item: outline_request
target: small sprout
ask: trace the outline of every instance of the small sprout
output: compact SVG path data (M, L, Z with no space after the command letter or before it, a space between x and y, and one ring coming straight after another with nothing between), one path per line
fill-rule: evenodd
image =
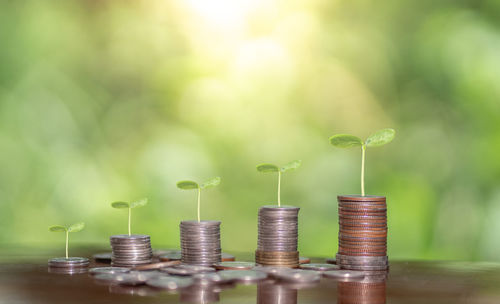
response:
M365 162L365 152L367 147L376 147L384 145L390 142L394 139L395 135L395 130L389 128L387 129L383 129L376 132L367 138L364 142L359 138L355 136L346 134L340 134L332 136L329 140L332 145L336 147L343 148L348 148L357 146L361 146L362 152L361 179L361 190L362 196L365 196L364 180Z
M119 202L114 202L110 205L114 208L119 209L123 209L127 208L128 210L128 234L130 237L131 233L131 210L135 208L143 207L144 206L148 203L148 199L147 198L143 198L143 199L131 203L118 201Z
M66 234L66 258L68 258L68 254L69 234L71 232L78 232L84 229L85 225L83 222L80 222L69 226L55 225L49 227L49 231L52 232L65 232Z
M190 190L197 189L198 191L198 199L197 212L198 222L202 221L201 220L200 213L201 190L204 189L217 186L219 185L221 181L221 177L215 177L206 181L200 185L196 182L192 181L179 181L176 186L180 189L185 190Z
M257 165L256 169L260 172L265 173L269 173L278 172L278 206L281 206L280 192L281 177L282 173L283 173L294 170L300 167L301 163L301 160L295 160L282 166L281 168L275 165L266 163Z

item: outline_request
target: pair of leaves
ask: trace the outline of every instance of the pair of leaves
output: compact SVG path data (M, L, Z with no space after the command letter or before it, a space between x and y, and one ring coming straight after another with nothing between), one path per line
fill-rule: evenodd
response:
M132 209L145 206L147 204L148 200L147 198L143 198L143 199L131 203L125 202L120 202L122 201L116 202L114 202L110 205L114 208L120 209L124 208L128 208Z
M221 178L219 177L215 177L206 181L200 185L196 182L187 180L183 181L179 181L177 184L177 187L184 190L201 189L203 189L217 186L221 183Z
M78 232L84 229L85 225L83 222L80 222L69 226L55 225L49 227L49 231L52 232Z
M289 163L288 163L281 167L281 168L273 164L266 163L257 165L256 169L260 172L265 173L280 172L284 173L285 172L294 170L300 167L300 166L302 162L301 160L295 160Z
M386 128L388 129L383 129L376 132L367 138L364 142L358 137L352 135L344 134L340 134L330 137L330 142L333 146L341 148L348 148L356 146L376 147L384 145L390 142L394 139L395 135L395 129Z

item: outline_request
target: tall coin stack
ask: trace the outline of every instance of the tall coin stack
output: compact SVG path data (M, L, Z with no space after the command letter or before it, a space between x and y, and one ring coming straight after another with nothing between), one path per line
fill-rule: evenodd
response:
M258 247L255 254L256 263L265 266L299 267L298 236L298 213L301 208L290 206L264 206L259 209L258 230Z
M110 241L112 249L112 253L111 262L112 266L125 267L133 267L139 265L151 263L153 255L149 235L116 235L110 237Z
M386 198L382 196L338 196L339 230L339 249L336 257L337 261L337 265L344 269L368 271L382 271L388 269L387 244L387 215Z
M220 221L192 221L181 221L180 226L181 248L181 261L186 264L206 266L212 266L217 263L221 262Z

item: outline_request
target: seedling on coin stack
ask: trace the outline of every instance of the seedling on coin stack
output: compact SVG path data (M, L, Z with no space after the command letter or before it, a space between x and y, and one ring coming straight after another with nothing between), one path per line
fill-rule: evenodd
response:
M340 134L330 137L329 141L333 146L341 148L360 147L362 152L361 167L361 195L348 195L338 196L339 210L339 250L337 256L337 265L344 269L357 270L364 270L383 271L388 268L387 247L387 217L386 196L377 196L365 195L365 156L367 148L382 146L392 141L396 135L394 129L383 129L376 132L363 141L358 137L346 134Z
M69 245L69 234L74 232L78 232L84 229L85 225L83 222L80 222L69 226L55 225L49 227L49 232L61 232L65 233L66 239L66 243L65 258L54 258L49 260L49 267L51 272L72 273L79 272L83 269L87 268L89 264L89 260L87 258L75 257L69 257L68 251Z
M298 238L298 213L301 208L290 206L281 205L281 180L284 173L297 169L301 164L301 160L295 160L281 167L268 163L257 165L257 171L264 173L277 173L278 177L277 198L277 205L272 205L264 206L259 209L258 236L258 247L256 251L256 263L265 266L297 267L299 264L299 255L297 242Z
M131 233L131 216L132 210L147 205L148 200L146 198L133 202L126 202L120 201L111 203L111 206L116 209L128 209L128 234L116 235L110 237L110 241L112 249L112 255L111 260L112 266L131 267L151 263L152 257L152 249L149 235L135 235Z
M181 252L181 261L186 264L205 266L211 266L221 261L220 228L221 221L213 221L201 220L201 192L205 189L218 186L221 181L220 177L215 177L200 184L198 182L187 180L177 182L177 188L184 190L197 190L197 220L189 220L181 221L180 226Z

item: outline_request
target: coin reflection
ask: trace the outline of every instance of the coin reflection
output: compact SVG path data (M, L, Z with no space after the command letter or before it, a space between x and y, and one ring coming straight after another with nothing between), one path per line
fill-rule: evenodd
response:
M219 297L219 292L222 290L213 285L205 285L197 284L190 287L186 288L180 290L180 302L185 303L208 303L219 302L220 298Z
M338 304L362 304L366 303L373 304L386 304L386 282L387 274L382 274L384 275L366 276L362 281L342 282L338 282Z
M257 287L257 304L297 304L297 289L293 289L285 285L279 285L269 281L264 281L266 282L259 283Z

